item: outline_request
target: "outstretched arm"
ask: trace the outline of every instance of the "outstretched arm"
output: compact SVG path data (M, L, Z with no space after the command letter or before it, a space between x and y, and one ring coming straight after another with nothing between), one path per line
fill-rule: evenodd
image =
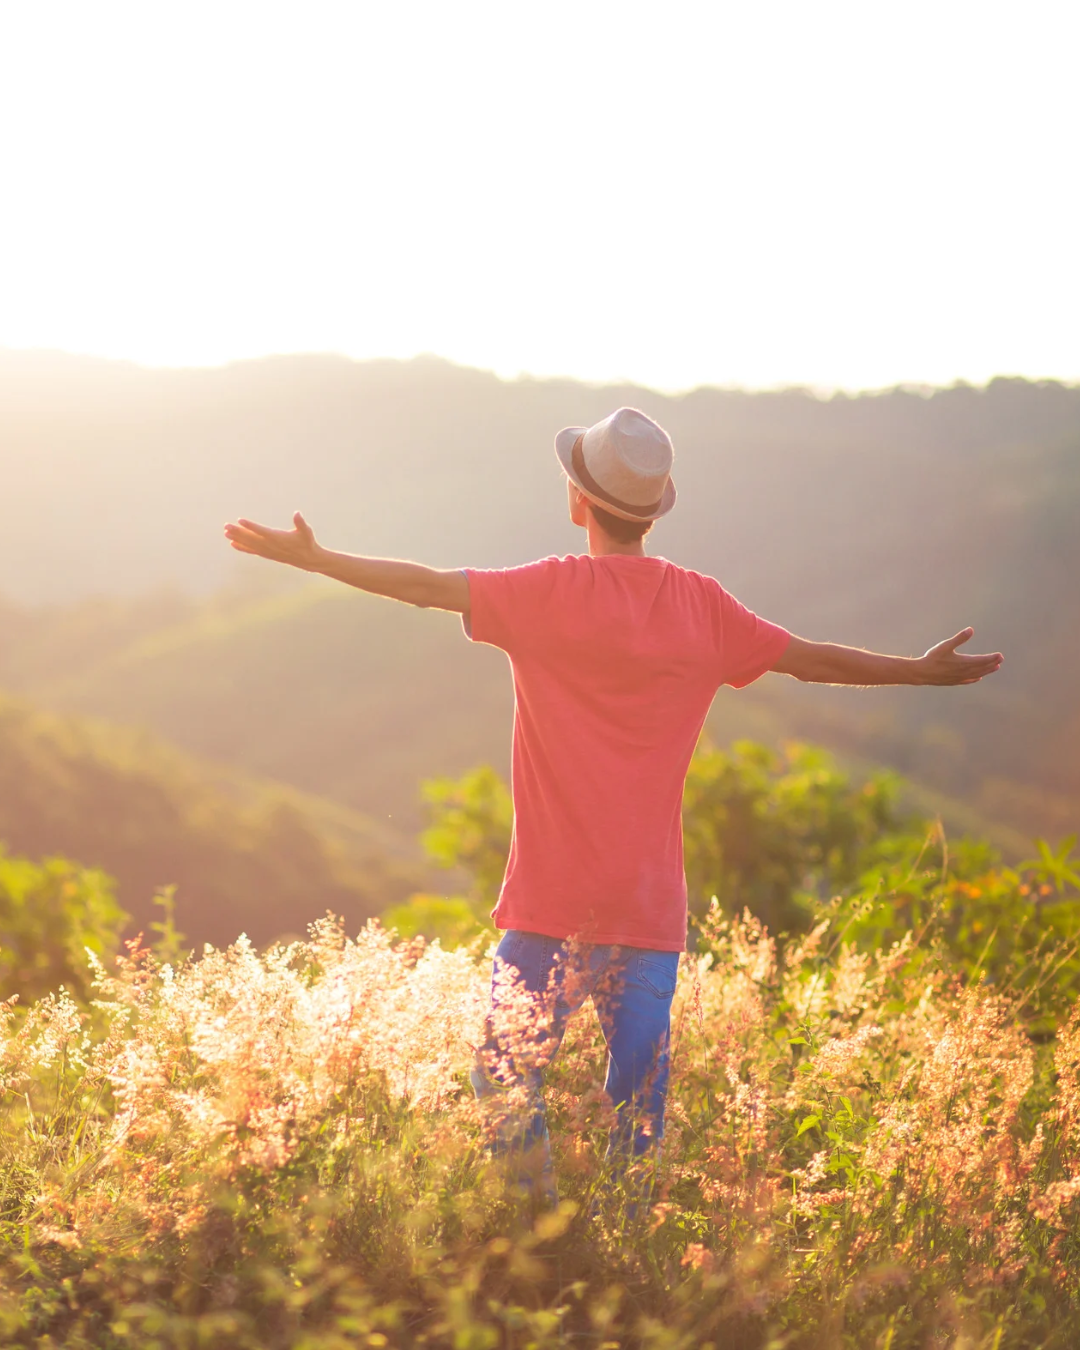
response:
M436 608L462 613L470 611L468 578L460 571L435 569L405 561L368 558L331 551L318 544L311 528L298 511L292 530L276 530L242 518L225 526L225 535L234 549L330 577L367 592L403 601L417 606Z
M916 685L949 685L973 683L998 670L1003 660L1001 653L979 655L961 654L956 650L973 636L973 629L968 628L929 649L921 658L908 658L885 655L833 644L812 642L793 636L784 652L772 669L777 672L791 675L804 682L866 686L907 684Z

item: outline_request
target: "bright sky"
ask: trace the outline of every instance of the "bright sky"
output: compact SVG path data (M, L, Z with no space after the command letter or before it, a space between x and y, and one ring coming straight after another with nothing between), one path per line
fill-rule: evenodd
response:
M354 0L350 3L141 0L133 4L0 0L0 345L53 347L160 364L208 364L271 352L329 349L361 357L433 353L500 372L639 380L656 386L804 384L853 388L1012 374L1080 380L1080 77L1080 7L1072 0L993 4L939 0L604 2Z

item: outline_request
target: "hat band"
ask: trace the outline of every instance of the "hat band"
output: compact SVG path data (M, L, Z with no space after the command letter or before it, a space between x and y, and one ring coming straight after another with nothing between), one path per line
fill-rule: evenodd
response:
M572 465L583 487L587 493L620 510L641 517L647 517L657 513L663 502L663 495L653 503L644 506L627 503L608 492L597 483L586 467L582 451L583 434L576 439L572 449Z

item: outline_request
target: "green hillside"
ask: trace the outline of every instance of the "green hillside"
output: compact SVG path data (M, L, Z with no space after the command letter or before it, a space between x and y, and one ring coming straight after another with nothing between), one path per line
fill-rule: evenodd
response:
M120 602L27 612L6 662L0 659L0 680L23 683L51 705L141 723L194 751L341 802L410 835L425 821L418 784L426 777L459 774L481 761L508 770L513 698L507 663L501 652L467 643L455 616L393 604L320 581L270 597L219 596L212 601L125 606ZM812 722L821 733L816 739L846 746L845 762L860 772L874 767L859 743L860 715L871 719L881 691L831 691L856 704L836 703L836 725L800 705L800 685L770 675L746 691L720 690L710 717L709 734L720 745L745 737L776 745L806 735ZM923 784L907 785L908 806L922 816L942 815L952 832L991 836L1008 854L1023 851L1040 822L974 803ZM63 674L54 669L59 650L69 653ZM103 643L100 634L111 627L113 638Z
M22 689L50 706L146 725L187 749L338 801L412 835L421 823L419 784L423 778L440 773L456 774L482 760L508 768L512 693L504 656L468 643L453 616L386 603L325 583L273 597L189 604L181 617L167 605L158 626L144 609L141 635L116 601L109 608L114 620L115 649L98 647L101 631L83 623L83 606L49 615L36 611L0 663L0 685Z
M351 929L423 884L423 870L402 837L346 809L199 760L137 730L41 712L20 701L0 695L0 841L13 852L32 857L64 855L104 870L118 880L118 898L140 928L159 917L151 901L159 887L176 884L177 924L192 942L229 943L243 930L258 944L287 933L298 934L329 908L344 915Z

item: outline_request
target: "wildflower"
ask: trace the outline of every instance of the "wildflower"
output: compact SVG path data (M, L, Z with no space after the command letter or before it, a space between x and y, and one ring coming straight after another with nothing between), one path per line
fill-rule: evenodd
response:
M682 1267L700 1271L705 1274L711 1273L715 1269L716 1261L715 1254L701 1243L689 1243L685 1249L681 1261Z
M1043 1192L1033 1198L1028 1205L1028 1210L1038 1219L1058 1229L1064 1229L1066 1224L1062 1214L1080 1194L1080 1176L1076 1176L1051 1183Z

